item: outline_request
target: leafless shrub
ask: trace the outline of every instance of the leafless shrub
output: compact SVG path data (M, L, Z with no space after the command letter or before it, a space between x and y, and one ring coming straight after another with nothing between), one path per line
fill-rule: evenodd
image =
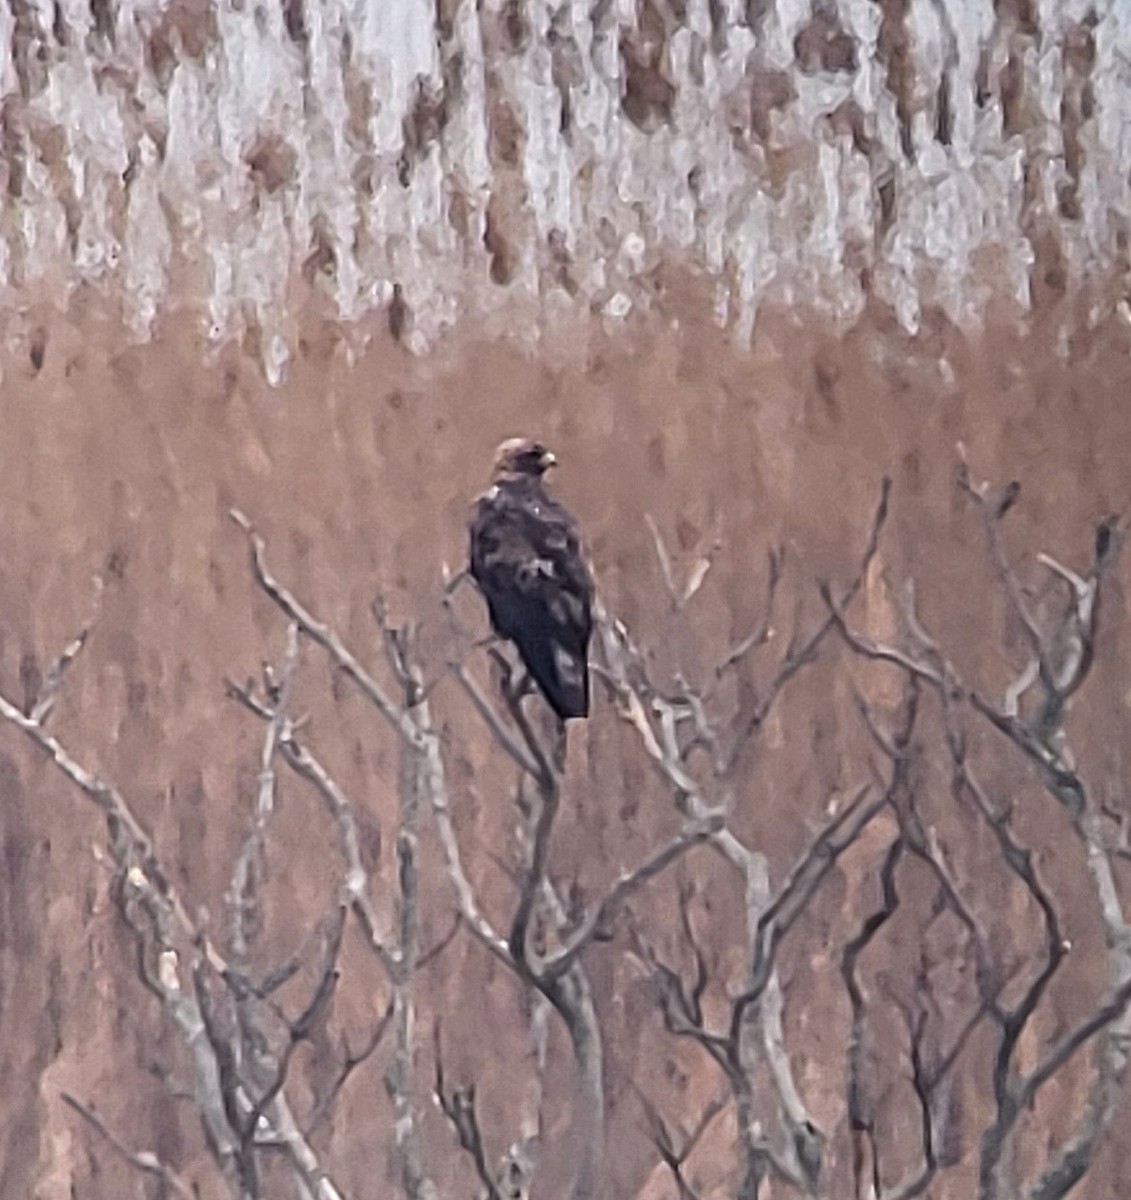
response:
M41 681L27 674L23 707L0 695L0 718L22 731L103 814L118 917L136 940L139 978L180 1036L193 1072L191 1093L218 1176L239 1200L275 1193L267 1181L279 1163L302 1200L343 1197L311 1136L333 1118L345 1081L381 1052L394 1117L389 1149L408 1200L439 1198L417 1074L419 971L462 932L505 967L532 1002L518 1125L504 1148L485 1134L475 1083L448 1077L442 1021L433 1016L431 1096L482 1196L518 1200L533 1194L542 1144L547 1023L555 1013L569 1038L574 1081L575 1200L606 1195L606 1028L587 964L598 943L629 956L646 972L666 1034L695 1045L718 1070L724 1090L677 1125L661 1114L661 1098L635 1090L645 1130L682 1200L701 1195L692 1160L721 1112L731 1109L737 1126L734 1195L750 1200L772 1193L902 1200L925 1194L940 1174L975 1164L979 1200L1063 1197L1089 1170L1123 1093L1131 1031L1131 940L1112 859L1126 854L1126 819L1110 796L1101 801L1071 747L1066 716L1093 671L1102 590L1119 553L1122 521L1101 522L1084 575L1040 555L1063 601L1037 609L999 534L1019 492L974 485L963 463L957 481L982 523L998 584L1022 629L1029 661L1000 701L962 677L920 618L911 584L904 591L899 641L879 642L860 630L852 611L878 555L890 500L886 481L848 586L821 585L824 609L808 627L800 620L775 656L784 552L769 554L764 609L754 628L692 682L680 672L662 681L626 624L599 610L595 670L615 713L669 798L679 826L579 912L551 870L553 837L562 801L562 746L544 733L506 652L487 650L499 686L486 688L464 652L428 681L415 630L373 606L384 663L371 669L271 571L265 541L240 513L255 582L285 620L281 660L256 683L228 683L229 694L263 731L251 817L233 862L220 924L189 915L126 793L83 766L48 727L57 697L91 630L88 622ZM834 804L793 863L774 862L735 830L734 809L744 764L783 695L820 656L839 655L844 670L894 671L903 683L897 711L881 714L864 685L855 698L864 746L857 783ZM847 1135L820 1126L797 1075L809 1048L788 1041L781 953L851 853L875 879L875 900L845 915L845 934L834 955L848 1020L839 1060L822 1068L842 1075ZM379 892L362 853L355 803L320 756L293 704L307 644L358 692L400 748L394 887ZM984 782L985 730L1021 777L1035 771L1063 820L1056 852L1075 856L1090 876L1108 960L1109 986L1076 1022L1050 1038L1034 1031L1070 953L1063 905L1016 826L1012 803ZM472 885L454 823L445 744L432 712L433 688L450 678L513 771L518 858L512 904L503 921L491 916ZM314 791L336 836L341 879L293 953L263 969L259 946L270 915L264 888L280 769ZM633 902L694 850L725 863L743 896L742 978L718 977L716 949L727 931L703 928L688 887L678 890L679 931L694 973L669 960ZM385 1010L358 1049L345 1042L336 1075L307 1113L295 1114L289 1082L296 1050L333 1019L348 921L387 981ZM941 830L950 814L989 836L997 878L1025 894L1042 931L1031 945L1020 930L1003 947L977 879ZM1069 1138L1036 1166L1018 1153L1018 1129L1044 1085L1079 1063L1091 1051L1091 1081ZM93 1102L63 1097L112 1152L172 1195L194 1194L178 1170L111 1129ZM675 619L691 623L717 548L680 574L656 523L649 524ZM951 957L973 964L973 989L958 1000L940 995L926 935L943 915L956 932ZM919 930L920 956L882 977L868 966L886 937L912 919L911 882L932 901ZM422 839L434 837L451 890L446 899L419 886ZM960 1110L958 1076L981 1078L991 1116L975 1130ZM914 1100L918 1141L912 1152L886 1134L898 1095ZM421 947L422 907L442 909L453 910L447 934L432 947ZM737 691L722 685L754 656L761 684ZM993 1047L986 1070L967 1051L976 1038ZM925 782L930 763L943 764L945 794ZM705 1003L710 988L727 996L722 1009ZM1023 1063L1022 1042L1036 1038L1036 1056Z

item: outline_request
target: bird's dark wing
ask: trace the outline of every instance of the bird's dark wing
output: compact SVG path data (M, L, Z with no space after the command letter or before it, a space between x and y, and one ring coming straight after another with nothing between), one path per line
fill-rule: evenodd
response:
M493 629L517 645L526 666L560 717L586 716L588 711L587 650L591 632L592 582L583 558L576 526L567 511L549 498L541 488L503 483L496 485L478 501L470 526L470 569L487 602Z

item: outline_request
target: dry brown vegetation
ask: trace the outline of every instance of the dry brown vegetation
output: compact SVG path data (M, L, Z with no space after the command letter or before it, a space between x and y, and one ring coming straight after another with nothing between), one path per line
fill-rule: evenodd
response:
M840 340L769 319L752 357L733 357L711 329L608 346L594 335L574 366L551 371L505 351L467 346L449 368L381 351L352 369L337 354L337 326L311 317L304 369L280 398L238 357L190 374L196 347L173 325L154 348L118 351L94 311L49 331L34 363L9 358L3 661L6 772L3 991L8 1095L0 1180L4 1194L362 1195L396 1186L408 1194L724 1196L1059 1196L1091 1165L1079 1195L1119 1194L1128 979L1122 779L1127 641L1120 538L1127 436L1116 398L1127 374L1123 327L1112 321L1056 361L1039 337L993 328L976 347L945 327L913 344L874 324ZM517 429L539 431L566 463L560 485L586 528L603 599L594 717L573 727L564 777L547 757L538 700L508 694L503 663L470 646L483 614L466 588L445 599L443 569L461 563L464 515L495 440Z

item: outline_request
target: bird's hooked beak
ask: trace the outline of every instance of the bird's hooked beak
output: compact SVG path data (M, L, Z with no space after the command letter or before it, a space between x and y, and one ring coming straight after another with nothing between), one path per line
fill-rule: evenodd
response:
M558 461L553 453L549 450L545 450L540 457L539 462L542 470L546 470L557 465Z

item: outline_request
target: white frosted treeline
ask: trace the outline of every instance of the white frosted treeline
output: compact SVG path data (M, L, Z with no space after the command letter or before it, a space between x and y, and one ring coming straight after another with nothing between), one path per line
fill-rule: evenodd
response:
M83 280L120 293L129 325L143 338L169 303L195 305L215 342L252 330L270 378L281 377L292 336L287 289L300 269L320 282L345 320L397 303L408 344L421 349L467 314L533 336L558 313L581 304L616 318L648 302L658 261L686 261L717 278L716 314L744 338L766 298L806 303L851 320L869 291L890 303L909 330L929 304L966 323L998 296L1026 306L1037 247L1054 245L1065 287L1090 273L1124 269L1131 169L1131 5L1125 0L884 0L228 0L1 0L0 7L0 287L9 306L35 284L65 290Z

